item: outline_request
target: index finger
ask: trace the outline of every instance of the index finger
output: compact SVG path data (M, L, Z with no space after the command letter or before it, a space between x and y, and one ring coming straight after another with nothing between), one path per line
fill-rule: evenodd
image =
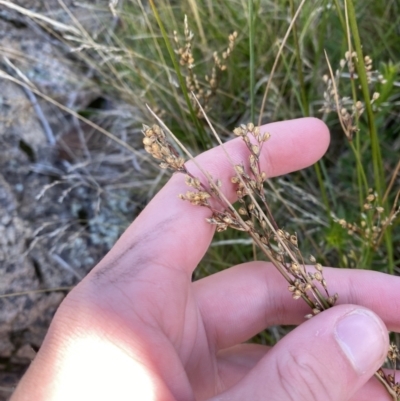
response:
M160 264L191 274L208 248L215 229L204 220L211 215L211 211L204 207L195 206L178 198L179 194L188 191L183 174L175 174L125 232L110 252L94 270L102 269L104 265L112 265L122 270L135 265L143 265L143 254L154 264ZM329 143L329 132L323 121L313 118L304 118L273 123L260 127L262 133L269 132L272 136L262 149L260 156L261 167L268 177L278 176L307 167L316 162L325 152ZM223 192L232 203L236 200L235 190L230 180L234 173L233 167L220 145L196 157L196 161L212 176L221 180ZM224 146L235 164L243 163L247 165L249 153L244 143L239 137L228 142ZM196 175L198 171L193 164L188 163L188 170Z

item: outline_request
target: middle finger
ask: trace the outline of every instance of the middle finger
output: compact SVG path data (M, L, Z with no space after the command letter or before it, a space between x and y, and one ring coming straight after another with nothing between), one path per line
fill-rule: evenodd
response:
M198 305L204 318L204 323L210 343L215 345L216 349L224 349L246 341L270 325L284 324L300 324L305 320L304 316L310 313L310 308L302 299L294 300L288 289L288 284L271 263L259 262L252 262L236 266L193 283ZM337 304L356 304L366 307L378 314L385 323L389 330L400 331L400 301L398 294L400 283L400 278L377 272L361 270L353 270L333 268L324 268L323 272L331 295L338 292L339 298Z

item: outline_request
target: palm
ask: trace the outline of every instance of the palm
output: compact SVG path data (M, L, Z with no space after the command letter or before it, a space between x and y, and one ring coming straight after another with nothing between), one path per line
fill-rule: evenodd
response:
M237 345L264 328L268 322L265 312L269 310L266 300L266 287L259 286L260 278L269 276L277 294L284 294L291 303L289 293L284 292L285 282L275 271L272 266L257 262L244 264L193 283L190 276L175 267L153 264L146 267L138 275L129 293L135 295L129 301L129 305L135 305L135 316L129 312L129 337L141 334L133 341L141 343L139 348L148 349L142 360L153 374L158 376L174 394L180 394L182 400L203 400L220 393L232 386L250 371L267 350L264 346L247 344ZM294 316L300 314L294 308L292 313L271 323L294 321ZM125 300L118 303L122 314L131 309L124 307ZM157 372L152 371L153 361L157 361ZM247 313L247 308L254 310L254 315ZM299 304L299 309L303 315L303 306ZM122 316L123 320L127 323L128 317ZM113 296L118 299L118 291ZM270 309L273 315L273 305ZM251 288L253 294L249 295Z

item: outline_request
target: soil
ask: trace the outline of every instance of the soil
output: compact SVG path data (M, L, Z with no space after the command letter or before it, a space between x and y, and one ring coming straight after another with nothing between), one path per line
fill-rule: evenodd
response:
M115 143L39 97L34 101L20 86L0 77L0 339L0 401L8 399L19 379L39 349L53 315L70 288L77 284L108 250L142 207L148 195L141 184L145 173L136 157ZM7 57L29 80L41 92L76 111L91 109L90 119L132 144L140 140L140 131L136 128L135 113L128 105L103 97L95 84L95 74L81 63L64 43L45 26L0 4L0 69L17 78L16 71L2 56ZM107 8L108 1L92 1L89 6L64 0L65 4L90 33L100 28L99 21L112 18ZM66 24L71 24L68 14L57 0L20 0L13 3ZM44 117L40 119L35 102L39 105ZM45 129L42 121L46 121L53 137ZM87 7L91 7L94 11L88 14Z

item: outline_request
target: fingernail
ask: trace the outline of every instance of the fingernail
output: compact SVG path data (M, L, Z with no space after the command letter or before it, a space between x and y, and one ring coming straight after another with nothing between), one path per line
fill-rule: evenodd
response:
M387 332L382 329L382 325L375 315L365 310L356 310L344 316L336 323L335 332L336 339L339 345L357 373L361 375L374 369L379 368L385 356L388 339Z

